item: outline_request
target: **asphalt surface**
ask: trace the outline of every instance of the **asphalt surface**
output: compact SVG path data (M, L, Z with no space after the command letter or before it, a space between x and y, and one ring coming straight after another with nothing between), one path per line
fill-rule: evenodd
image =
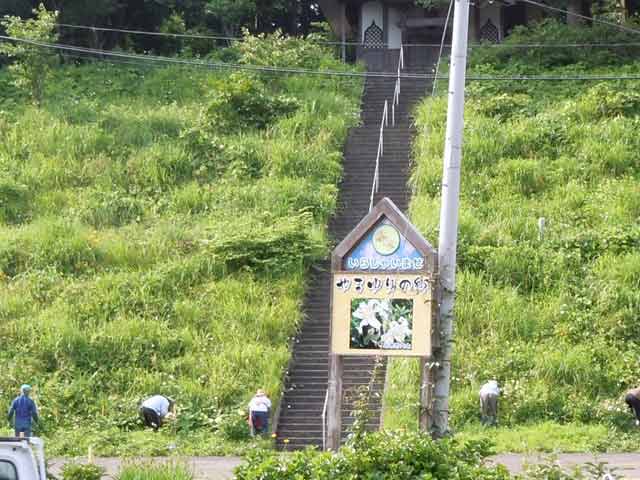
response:
M238 457L200 457L170 458L162 457L160 458L143 458L122 460L117 458L96 458L95 463L104 466L107 471L107 478L114 478L123 462L152 463L179 462L191 468L195 474L196 480L230 480L234 478L233 469L244 461ZM606 462L608 466L613 467L618 475L627 480L640 480L640 454L636 453L626 454L606 454L595 456L591 454L560 454L556 460L564 467L570 468L576 465L591 462ZM513 473L522 472L524 463L532 464L546 459L537 455L528 456L519 454L503 454L492 457L490 461L504 465ZM60 468L70 459L62 459L58 458L49 460L50 471L60 478Z

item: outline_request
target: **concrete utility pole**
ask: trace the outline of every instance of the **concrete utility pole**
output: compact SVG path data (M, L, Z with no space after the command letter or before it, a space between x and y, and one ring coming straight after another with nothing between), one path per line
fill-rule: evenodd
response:
M464 121L464 92L465 86L469 15L469 0L455 0L452 46L449 86L447 124L443 168L442 195L438 256L439 260L440 295L440 322L441 338L440 347L435 356L436 368L432 369L435 374L435 383L433 399L433 415L431 427L434 437L442 437L448 433L449 403L453 339L457 235L458 228L460 175Z

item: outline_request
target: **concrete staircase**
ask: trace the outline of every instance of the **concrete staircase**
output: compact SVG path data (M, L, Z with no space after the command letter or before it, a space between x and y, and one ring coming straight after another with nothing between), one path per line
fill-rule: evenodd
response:
M280 449L295 450L311 446L322 448L322 413L327 385L330 319L330 265L328 261L316 265L312 270L304 306L305 320L294 344L292 361L285 379L285 392L282 399L277 434L277 444ZM349 133L344 152L344 175L340 190L338 211L330 224L330 233L338 244L368 212L379 134L379 129L385 98L391 102L395 85L395 78L367 78L362 101L361 126L352 129ZM413 131L409 115L414 105L427 94L427 80L403 79L399 106L396 111L396 125L391 127L391 116L384 134L384 154L380 164L380 185L374 203L386 195L402 210L406 211L410 194L407 187L410 164ZM347 436L353 422L352 411L357 388L369 384L375 360L370 357L346 357L344 363L342 417L343 439ZM381 422L381 405L386 367L384 361L372 383L370 407L371 415L368 427L372 430L378 429Z

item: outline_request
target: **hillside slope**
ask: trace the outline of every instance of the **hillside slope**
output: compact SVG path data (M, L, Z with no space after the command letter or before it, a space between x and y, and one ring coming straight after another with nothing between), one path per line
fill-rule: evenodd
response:
M335 207L343 144L348 128L357 122L361 85L360 80L302 76L265 76L175 68L158 69L101 63L60 66L49 84L43 109L32 108L10 84L8 74L0 71L0 403L6 406L22 382L33 383L43 419L39 432L48 439L49 454L82 455L91 444L97 454L163 455L174 449L181 453L216 454L241 448L248 431L242 412L255 389L263 386L277 402L282 375L289 358L289 340L298 326L306 265L328 253L325 226ZM228 52L234 61L337 70L345 68L318 45L272 37L248 40ZM141 399L157 392L176 398L179 418L156 436L142 430L136 409Z
M625 389L639 383L640 333L640 136L640 95L635 81L579 82L470 82L468 86L461 196L457 312L451 416L453 429L468 436L487 436L497 441L499 450L559 449L564 450L614 450L637 449L638 435L623 400ZM488 75L533 74L638 74L640 64L634 63L637 47L613 50L564 48L521 49L508 47L510 43L592 43L615 40L602 28L569 29L551 22L531 30L518 32L501 48L475 50L470 60L470 72ZM427 237L437 242L446 98L426 99L417 112L417 124L424 133L415 144L416 159L411 217ZM415 426L418 372L414 362L394 362L391 377L391 392L387 397L387 426ZM479 426L478 391L481 384L495 377L504 388L500 408L500 430L487 432ZM537 224L544 217L546 227L541 237Z

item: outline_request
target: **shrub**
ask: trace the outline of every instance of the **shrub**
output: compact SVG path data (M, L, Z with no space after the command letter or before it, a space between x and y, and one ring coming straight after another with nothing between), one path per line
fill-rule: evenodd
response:
M62 469L62 476L63 480L100 480L106 471L103 467L93 464L88 464L66 463Z
M273 122L277 118L292 113L298 106L297 102L291 97L271 93L256 77L241 73L231 74L228 79L218 81L215 85L215 92L206 109L206 127L220 133L226 133L246 129L263 129Z
M468 442L463 444L451 439L435 442L425 433L407 432L378 432L371 434L365 434L356 448L352 446L342 447L336 454L329 452L325 453L310 449L285 456L270 452L261 452L249 455L248 463L237 468L236 473L237 480L296 480L302 478L310 480L330 479L345 480L356 478L373 478L401 480L412 480L418 478L427 478L435 480L455 479L464 480L505 480L510 478L508 471L502 466L492 467L483 465L482 461L489 453L488 443Z
M251 35L248 31L243 30L244 39L236 45L240 53L240 62L249 65L284 67L295 67L316 70L327 63L340 64L334 57L332 52L318 42L309 41L296 37L291 37L284 34L279 30L272 34Z
M247 412L243 409L238 409L230 413L218 416L215 420L216 425L219 431L223 436L225 438L229 440L244 440L249 438L249 428L247 418Z
M472 66L487 64L495 65L504 71L509 69L518 70L524 73L539 73L543 69L571 65L586 67L620 65L635 61L638 55L639 47L624 44L638 40L630 33L616 30L608 26L595 23L587 27L576 26L572 27L551 18L536 24L516 27L498 48L482 48L474 49L470 62ZM594 44L603 43L603 38L608 43L620 43L621 47L609 48L585 47L577 48L569 46L562 48L557 45L586 44ZM517 48L510 45L531 44L555 45L555 48Z
M0 52L5 54L14 59L14 63L8 66L15 76L15 84L28 90L35 103L39 106L43 99L45 84L51 70L57 59L56 55L53 51L23 42L3 42L0 46ZM7 16L1 23L9 36L32 41L50 43L56 43L57 37L55 30L55 25L58 15L57 11L49 12L41 2L37 9L32 10L36 18L24 20L19 17Z

